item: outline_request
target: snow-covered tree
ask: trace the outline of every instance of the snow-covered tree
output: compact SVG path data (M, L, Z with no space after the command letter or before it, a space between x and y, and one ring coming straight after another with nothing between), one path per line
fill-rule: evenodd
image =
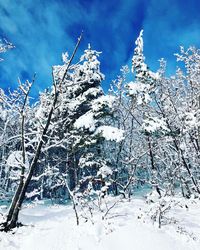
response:
M89 44L88 48L80 59L80 63L72 67L65 79L64 83L61 87L62 89L62 93L59 106L57 112L62 122L62 130L61 134L66 138L66 154L64 156L66 160L66 173L68 176L70 189L72 190L76 187L81 190L84 190L87 186L89 182L93 182L93 187L97 188L104 185L105 172L106 168L109 176L112 172L110 163L108 159L106 159L103 148L105 140L115 141L119 141L122 139L123 135L122 131L110 125L109 121L112 114L112 105L114 100L114 96L105 95L101 86L101 82L104 78L104 76L100 71L100 63L98 59L100 53L94 50L92 50ZM59 80L59 75L65 66L66 65L54 67L54 71L55 79Z
M128 92L130 96L135 97L136 94L137 96L137 104L147 104L151 99L150 95L154 90L155 85L155 81L159 76L158 74L151 71L149 69L146 63L145 62L145 58L143 54L143 31L142 29L139 35L139 36L136 40L135 45L136 43L136 46L134 50L134 54L132 60L132 72L135 78L135 82L130 82L127 86L129 91Z

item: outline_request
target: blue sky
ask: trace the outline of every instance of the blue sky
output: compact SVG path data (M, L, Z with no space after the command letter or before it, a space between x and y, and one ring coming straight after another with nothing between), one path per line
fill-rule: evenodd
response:
M147 63L154 71L158 66L158 59L163 57L168 60L168 70L171 71L175 68L175 59L173 54L179 50L179 44L187 47L192 44L199 48L200 42L200 16L199 14L200 4L199 0L108 0L32 0L0 0L0 37L8 39L15 45L14 49L3 55L4 61L0 63L0 87L6 89L9 87L13 88L17 86L17 78L19 77L23 80L27 78L31 79L34 73L37 72L37 79L32 94L36 97L38 92L51 85L51 66L56 65L61 63L61 53L65 51L72 52L75 43L81 31L84 30L84 38L80 47L78 57L90 42L94 49L103 52L100 59L102 72L106 75L106 79L103 84L104 89L107 89L110 83L117 75L121 66L129 63L132 57L134 46L134 42L141 29L144 29L144 49Z

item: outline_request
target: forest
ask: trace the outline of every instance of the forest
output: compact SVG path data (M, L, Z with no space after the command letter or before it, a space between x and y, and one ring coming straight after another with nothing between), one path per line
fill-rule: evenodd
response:
M131 65L122 66L119 74L112 82L108 91L103 91L102 82L105 78L101 70L101 52L94 50L89 43L78 60L76 54L84 34L80 34L71 56L67 52L62 54L63 65L52 66L52 85L39 95L37 102L33 101L30 94L32 87L37 79L37 74L23 82L18 78L18 88L12 91L0 89L0 205L7 208L2 210L0 221L0 230L3 234L17 228L24 228L24 223L19 219L24 207L35 202L47 202L53 205L72 206L76 225L89 221L95 224L94 214L99 214L104 221L117 206L123 207L126 202L143 197L150 207L144 214L160 228L167 224L174 223L165 216L173 207L181 206L187 209L190 203L199 204L200 190L200 50L194 47L185 48L180 46L180 51L173 56L177 63L176 72L169 74L166 69L167 63L163 58L159 60L160 65L157 71L153 72L146 63L143 49L143 29L135 42ZM13 45L6 41L1 41L0 53L10 53L9 49L15 49ZM192 236L182 229L181 234Z

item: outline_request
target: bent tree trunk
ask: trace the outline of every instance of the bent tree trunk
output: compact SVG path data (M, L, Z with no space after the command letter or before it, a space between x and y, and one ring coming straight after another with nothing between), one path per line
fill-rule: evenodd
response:
M11 204L7 219L5 223L3 223L3 229L0 229L7 232L8 231L18 226L19 225L18 220L19 212L23 203L28 186L32 178L34 171L37 166L38 161L41 153L42 147L46 142L47 141L47 137L46 137L53 113L56 106L59 94L59 89L57 89L57 85L54 80L54 76L53 79L54 93L54 97L52 105L49 112L46 124L43 130L42 135L37 147L34 158L33 159L28 173L26 179L21 182L20 183ZM61 80L60 85L62 85L72 61L75 55L79 45L82 38L82 33L78 40L74 50L67 67Z
M11 206L12 210L10 209L7 219L7 220L4 226L5 231L8 231L13 228L17 226L19 212L22 204L25 197L26 191L29 184L33 175L35 169L37 165L40 155L43 144L46 142L46 136L51 120L55 107L58 97L58 93L59 93L56 89L56 85L55 87L55 95L53 103L49 113L45 128L44 128L42 136L40 140L36 151L35 156L32 162L27 176L23 184L22 185L21 190L18 191L21 193L17 194L18 190L17 191L14 198L15 198L12 202ZM18 194L18 198L17 196ZM17 198L17 202L16 200Z
M7 217L7 221L10 221L13 213L20 194L22 190L24 182L25 166L26 161L25 144L25 109L29 94L33 84L35 80L35 74L32 83L29 83L27 80L28 85L27 83L28 88L26 92L23 87L22 89L21 87L21 83L19 79L20 86L19 86L25 95L22 107L20 113L22 121L21 122L21 135L22 151L22 155L21 172L20 177L19 184L12 200Z

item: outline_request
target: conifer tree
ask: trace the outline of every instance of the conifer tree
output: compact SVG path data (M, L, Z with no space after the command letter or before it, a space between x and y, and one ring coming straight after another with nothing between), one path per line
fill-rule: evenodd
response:
M68 74L62 87L62 100L60 100L60 107L58 112L62 117L61 121L64 121L62 134L67 138L67 148L66 171L68 175L70 189L73 190L77 185L83 188L90 180L98 175L105 176L105 172L107 171L108 175L112 173L108 161L103 154L103 144L105 139L112 140L117 140L122 136L122 132L109 125L109 118L112 114L112 104L115 99L111 96L105 95L101 86L101 83L104 77L100 70L100 63L98 59L100 52L91 49L90 44L80 59L80 63L72 67ZM54 73L59 81L59 74L62 70L62 67L54 67ZM104 175L100 173L104 171Z

